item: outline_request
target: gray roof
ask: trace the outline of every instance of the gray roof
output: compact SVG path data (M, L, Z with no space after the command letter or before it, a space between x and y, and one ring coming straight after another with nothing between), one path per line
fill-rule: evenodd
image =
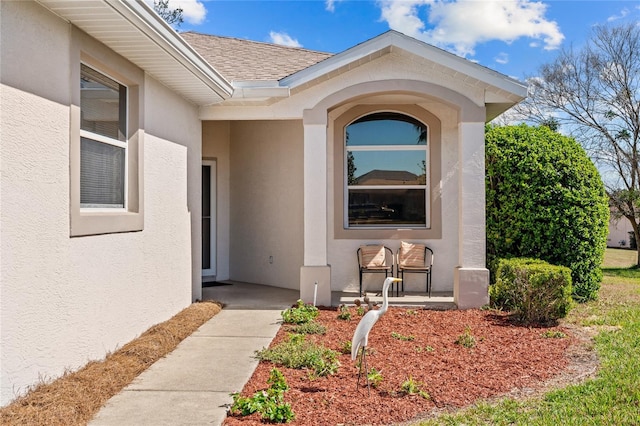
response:
M263 80L276 81L281 79L333 56L332 54L285 46L241 39L209 35L188 31L179 34L190 45L212 66L229 81L258 81Z

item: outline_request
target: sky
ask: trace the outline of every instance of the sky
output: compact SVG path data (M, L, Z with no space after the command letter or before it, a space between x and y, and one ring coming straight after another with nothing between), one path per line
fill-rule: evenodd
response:
M640 23L640 0L568 0L560 1L500 0L305 0L169 0L169 8L182 8L184 22L175 29L292 46L329 53L339 53L389 30L394 30L428 43L514 78L523 81L535 75L540 66L553 60L559 49L583 46L593 26L631 22Z

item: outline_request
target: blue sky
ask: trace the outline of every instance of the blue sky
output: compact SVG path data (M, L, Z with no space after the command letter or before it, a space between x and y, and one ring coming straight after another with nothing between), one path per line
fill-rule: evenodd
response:
M183 8L184 23L177 30L182 31L192 30L203 33L302 47L306 49L334 53L338 53L392 29L429 43L520 80L535 74L541 64L551 61L559 49L571 46L580 47L588 36L593 25L626 22L640 22L640 0L609 1L595 0L570 1L488 0L300 0L169 0L169 6Z

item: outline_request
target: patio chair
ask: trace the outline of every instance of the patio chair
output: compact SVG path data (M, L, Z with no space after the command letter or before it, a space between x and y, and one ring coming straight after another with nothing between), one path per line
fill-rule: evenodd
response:
M393 275L393 263L394 265L393 251L389 248L383 245L363 245L358 248L357 253L360 289L359 295L363 295L362 290L362 286L363 274L368 273L384 273L386 278Z
M426 290L431 298L431 274L434 258L433 251L428 247L423 244L417 243L411 243L402 241L397 253L397 264L396 268L399 278L403 278L402 285L402 290L404 293L404 273L424 273L426 276Z

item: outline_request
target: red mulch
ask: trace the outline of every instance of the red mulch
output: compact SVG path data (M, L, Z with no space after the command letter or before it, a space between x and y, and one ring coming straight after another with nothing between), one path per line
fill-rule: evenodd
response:
M477 310L453 311L412 310L391 307L375 325L369 336L368 366L381 372L383 380L377 388L372 388L369 397L366 387L356 389L358 371L357 364L347 355L339 355L341 366L335 375L310 379L308 371L278 367L285 377L290 388L285 394L285 401L291 404L296 417L291 425L379 425L396 424L428 415L431 411L461 407L482 399L492 398L517 389L540 387L547 380L560 373L568 364L567 350L574 340L569 330L563 327L537 328L518 326L510 322L505 313ZM308 337L339 353L345 341L350 341L360 318L351 307L352 319L348 321L338 319L336 309L322 309L317 321L328 327L327 334ZM271 363L261 362L242 392L242 396L250 396L258 390L266 389L270 370L275 366ZM430 395L430 400L416 395L405 395L400 392L402 383L410 378L423 384L422 389ZM258 414L247 416L229 416L224 424L228 426L263 424ZM476 341L475 347L469 349L455 343L468 326ZM563 331L569 338L544 338L541 333L548 330ZM286 339L290 326L283 325L271 345ZM391 337L392 333L414 337L414 341L406 341Z

